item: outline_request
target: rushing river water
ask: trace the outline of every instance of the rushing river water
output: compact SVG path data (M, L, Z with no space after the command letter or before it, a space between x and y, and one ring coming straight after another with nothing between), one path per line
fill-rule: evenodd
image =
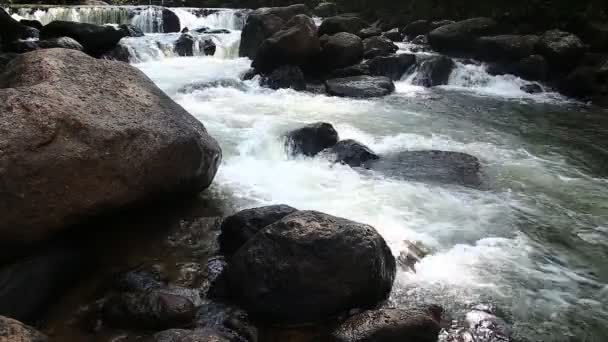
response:
M175 40L178 35L149 35L143 38L127 38L124 44L139 55L133 61L167 93L203 123L224 149L224 159L211 191L213 197L233 203L242 208L283 203L302 209L313 209L374 225L388 242L396 256L409 247L407 241L419 241L432 252L417 265L415 273L400 269L391 299L397 307L429 302L443 305L457 320L475 303L493 303L512 328L514 338L527 341L608 341L608 130L608 114L549 92L532 96L518 89L525 82L512 76L489 76L482 66L459 64L447 86L427 89L411 85L408 75L396 84L396 94L373 100L346 99L289 90L262 89L256 80L241 82L239 76L249 68L251 60L236 57L240 26L230 34L216 37L220 49L215 57L176 58L158 42ZM354 138L380 153L419 149L435 149L466 152L482 160L484 185L479 189L396 180L373 173L362 173L320 158L291 158L286 155L280 136L287 130L320 120L334 124L342 139ZM177 91L187 83L223 80L214 86L184 94ZM228 21L207 22L208 27L231 26Z

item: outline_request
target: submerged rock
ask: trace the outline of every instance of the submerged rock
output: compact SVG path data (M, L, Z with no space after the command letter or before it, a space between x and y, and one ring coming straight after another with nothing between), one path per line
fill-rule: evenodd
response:
M332 79L326 81L326 86L328 94L336 96L362 98L379 97L388 95L395 90L395 86L391 79L386 77L358 76Z
M95 59L81 52L64 49L36 50L17 57L0 77L0 140L3 152L0 156L0 178L11 181L0 183L0 191L4 198L0 207L0 246L11 246L43 240L68 227L90 217L123 209L128 206L155 198L196 193L208 187L215 176L221 157L221 149L201 123L173 101L139 70L127 64Z
M234 253L261 230L271 224L276 222L298 210L292 207L285 205L275 205L244 210L228 217L221 223L221 233L219 237L220 251L226 255L231 255Z
M75 22L61 21L54 21L44 26L40 34L41 39L46 39L64 37L69 37L79 42L83 47L86 53L94 57L99 57L104 53L116 47L120 40L125 36L125 32L110 26L103 26L92 24Z
M420 64L417 73L412 82L413 84L426 87L430 87L447 84L450 76L455 67L455 63L451 58L444 56L435 56L419 61Z
M8 317L0 316L0 341L11 342L45 342L49 341L48 337L38 331L32 327L26 325L18 321Z
M389 78L394 81L398 81L416 62L416 56L409 54L400 54L384 57L377 57L367 62L371 75L376 76L384 76Z
M540 85L533 83L529 84L527 84L520 87L521 90L527 93L532 94L542 93L543 91L542 87Z
M301 154L308 156L314 156L323 150L336 144L339 140L338 133L331 124L322 122L307 125L298 129L291 131L286 134L286 146L289 152L294 155Z
M432 306L426 309L383 309L368 311L356 315L349 318L345 321L332 333L333 341L338 342L392 342L405 341L428 342L436 342L441 329L440 325L442 310L439 306Z
M370 160L374 160L380 158L370 148L352 139L349 139L340 141L334 146L324 150L321 153L335 162L343 163L352 167L358 167L363 165Z
M234 255L227 270L227 280L234 299L256 319L277 324L297 324L321 321L354 308L366 308L374 306L386 299L391 289L395 274L395 259L383 238L370 226L314 211L298 211L265 228L257 234Z
M481 184L480 173L480 161L475 157L464 153L433 150L427 150L425 151L406 151L388 155L382 155L380 159L368 162L365 166L370 169L385 174L390 177L399 178L406 180L424 181L453 184L476 187Z
M326 18L319 27L318 33L320 37L321 36L326 34L329 35L333 35L341 32L345 32L353 34L357 34L363 29L369 26L366 22L361 19L357 17L349 16L333 16L335 17Z
M234 88L243 91L247 90L248 88L246 84L239 80L227 78L228 79L220 79L212 81L196 82L185 85L178 89L178 93L182 93L186 94L191 93L202 90L215 88L219 87L228 88Z
M344 68L360 62L363 56L363 47L362 40L357 36L350 33L342 32L329 36L325 36L323 43L323 47L319 63L323 63L323 67L330 69Z
M465 20L439 27L431 31L428 35L429 44L436 50L443 53L458 55L466 54L472 52L474 48L476 39L482 36L489 36L497 31L498 25L494 19L479 17Z
M280 30L264 41L257 51L252 67L263 73L267 73L272 71L278 67L284 65L293 65L298 66L306 63L321 52L320 44L315 23L311 18L305 15L296 15L285 24Z

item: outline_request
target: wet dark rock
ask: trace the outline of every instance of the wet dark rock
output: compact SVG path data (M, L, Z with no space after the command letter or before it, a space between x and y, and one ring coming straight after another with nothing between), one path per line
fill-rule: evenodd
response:
M532 55L527 57L526 57L519 61L513 71L513 73L525 79L532 80L537 80L541 81L547 79L549 67L544 57L537 55Z
M252 65L257 70L263 73L268 73L280 66L288 64L298 66L306 63L321 52L320 42L317 33L317 29L313 20L309 17L305 15L296 15L285 24L280 30L264 41L258 50Z
M61 48L82 51L84 50L83 46L75 40L69 37L60 37L56 38L51 38L46 40L42 40L38 42L38 46L43 49L54 48Z
M130 328L153 329L165 329L174 328L186 325L192 322L196 312L194 303L190 300L184 297L164 292L158 289L154 289L144 292L137 292L123 293L111 296L104 304L103 309L103 314L104 322L112 326Z
M369 60L377 57L386 56L390 55L391 53L385 50L384 50L377 48L371 48L373 49L366 50L364 53L363 58L367 60Z
M420 36L416 36L411 42L412 44L423 45L428 45L428 40L426 35L418 35Z
M394 81L400 80L403 75L414 65L416 64L416 58L414 55L406 54L401 54L383 57L381 56L368 61L366 64L368 64L371 76L384 76L389 78Z
M22 40L39 37L39 30L36 29L23 24L15 20L2 8L0 8L0 42L6 45L11 43L17 40Z
M101 59L111 60L124 62L129 63L130 61L131 55L128 48L125 46L119 43L116 47L100 56Z
M32 20L22 19L18 22L20 23L27 26L34 28L40 31L41 29L42 31L43 25L37 20Z
M588 22L585 26L585 28L581 34L581 38L590 45L591 50L597 52L603 52L608 51L608 24L604 22Z
M166 8L163 8L162 13L162 23L163 33L171 33L180 32L181 24L178 16L172 11Z
M453 24L457 22L453 20L449 20L443 19L445 20L441 20L433 21L431 23L431 30L447 25Z
M375 49L381 51L381 56L385 56L394 53L398 50L398 46L388 39L384 37L378 36L376 37L371 37L363 40L363 44L364 54L368 55L367 54L370 50Z
M427 150L425 151L407 151L386 155L382 155L380 159L366 163L365 167L382 173L390 177L408 180L453 184L476 187L481 184L480 172L481 166L479 160L475 157L464 153L433 150Z
M339 141L336 145L322 151L322 154L334 162L342 163L354 167L359 167L371 160L375 160L379 158L369 147L351 139Z
M498 24L493 19L480 17L465 20L439 27L431 31L428 35L429 44L437 51L448 54L459 55L467 54L473 52L477 38L494 34L498 28Z
M267 227L258 233L234 255L227 270L227 279L234 298L253 318L278 324L297 324L321 321L354 308L365 308L372 307L385 300L390 292L395 274L395 259L383 238L370 226L314 211L298 211Z
M17 40L8 45L8 50L19 54L37 50L40 48L38 44L38 41L24 40Z
M319 27L318 34L320 36L327 34L328 35L333 35L341 32L345 32L353 34L357 34L363 29L369 26L365 21L358 17L348 16L333 16L335 17L326 18Z
M338 133L331 124L322 122L307 125L298 129L291 131L286 134L286 145L289 152L294 155L301 154L308 156L314 156L323 150L336 144L339 140Z
M347 67L360 62L363 57L363 47L362 40L357 36L351 33L341 32L325 38L320 60L324 65L327 69L335 69Z
M194 56L194 45L196 41L192 35L188 33L184 33L175 41L175 49L176 53L180 56Z
M289 88L301 91L306 89L306 84L303 72L299 67L290 65L284 65L274 70L269 74L262 77L260 84L271 89L285 89Z
M246 71L240 76L242 80L246 81L248 80L252 80L256 75L257 77L258 73L255 69L251 68Z
M221 149L202 124L167 96L141 71L127 64L95 59L79 51L64 49L44 49L21 55L11 62L0 78L0 121L4 123L0 128L0 145L6 147L0 155L0 178L12 180L9 184L0 185L4 200L0 208L0 248L44 240L72 225L94 216L111 213L129 206L159 198L177 197L200 192L211 184L221 160ZM87 230L86 224L77 228Z
M376 36L378 36L382 35L382 29L378 27L375 27L371 26L373 27L368 27L361 30L356 34L361 38L364 39Z
M480 37L476 42L476 57L482 60L489 61L501 60L516 61L529 56L533 54L540 39L537 35L500 35L498 36L488 36Z
M270 37L282 29L283 25L292 18L297 15L302 14L310 16L311 12L307 6L303 5L292 5L285 7L261 8L251 12L247 17L246 23L242 31L239 52L239 56L244 57L248 57L253 60L256 56L259 48L262 44L264 40Z
M267 226L280 220L286 216L297 211L295 208L285 205L275 205L244 210L228 217L222 222L221 229L221 233L219 237L220 249L223 254L228 255L234 254L237 250L254 236L261 230Z
M118 43L125 35L124 31L115 29L114 27L97 25L85 23L62 21L54 21L44 26L39 36L44 40L52 38L69 37L80 43L83 47L86 53L94 57L99 57L104 53L116 47Z
M375 77L371 76L355 76L351 77L331 79L326 81L327 93L334 96L349 97L362 98L379 97L388 95L396 90L394 84L390 78L379 76Z
M541 55L545 57L550 65L555 68L562 69L570 69L582 58L587 49L579 37L571 33L558 30L551 30L546 32L542 35L538 44L538 50Z
M336 4L332 2L323 2L316 6L313 12L317 16L323 18L331 17L337 15L338 11L338 9Z
M419 64L417 74L413 80L413 84L426 87L430 87L447 84L451 73L455 67L455 63L451 58L444 56L434 56L418 62Z
M215 54L217 47L215 43L212 39L208 38L206 38L201 41L199 41L199 48L203 53L206 56L211 56L215 55Z
M521 90L527 93L532 94L542 93L543 91L542 87L540 85L533 83L529 84L527 84L520 87Z
M383 33L382 35L386 38L394 42L402 42L404 38L404 35L400 32L397 30L391 30L393 31L388 31Z
M125 33L125 37L143 37L144 35L143 31L139 28L133 25L129 24L123 24L118 26L120 30L121 30ZM185 31L188 28L184 28Z
M362 63L363 64L358 64L343 68L332 70L328 78L332 79L333 78L341 78L355 76L370 75L370 68L368 64Z
M211 330L211 329L194 330L176 329L170 329L157 333L152 337L151 342L247 342L240 339L236 339L225 332Z
M565 77L558 85L559 90L566 95L582 99L598 101L605 104L608 96L608 59L605 65L587 66L581 66L576 68Z
M427 20L417 20L410 23L401 30L404 35L410 38L416 37L420 35L425 35L432 30L431 22Z
M153 289L157 289L162 287L161 276L159 273L143 269L136 269L118 275L114 281L114 288L119 291L124 292L144 292Z
M454 327L446 331L446 341L472 341L495 342L511 342L511 333L505 321L496 316L495 307L491 305L476 305L471 311L467 313L463 323L465 327Z
M47 342L49 341L48 337L43 334L32 327L26 325L14 319L3 316L0 316L0 341L11 342Z
M368 311L356 315L349 318L345 321L332 333L333 341L338 342L394 342L405 341L428 342L436 342L441 329L440 325L442 310L439 306L433 306L426 309L383 309Z
M191 83L181 87L177 92L186 94L191 93L195 91L208 89L213 88L221 87L228 88L233 88L244 91L248 89L248 88L244 83L239 80L233 79L220 79L212 81L198 82Z
M213 330L222 332L231 337L233 341L253 342L257 342L258 338L258 333L257 328L250 323L248 315L244 310L223 304L217 303L210 303L200 307L197 312L194 325L197 329Z
M203 27L205 28L202 28L195 30L196 32L203 33L207 32L208 28L207 27ZM189 31L190 31L188 27L184 27L181 31L181 33L189 33Z
M227 34L231 33L231 31L227 29L212 29L208 30L204 33L211 34Z
M29 322L36 319L48 309L49 305L59 298L82 273L84 265L82 258L83 252L73 246L65 245L51 247L35 255L30 256L5 266L0 267L0 313L21 320Z
M415 273L416 271L415 265L422 259L429 254L430 254L430 250L420 242L416 242L404 241L406 249L401 251L397 259L398 265L403 269L407 271L411 271Z
M0 73L2 73L3 72L5 67L7 66L9 62L18 56L20 55L16 53L0 53Z

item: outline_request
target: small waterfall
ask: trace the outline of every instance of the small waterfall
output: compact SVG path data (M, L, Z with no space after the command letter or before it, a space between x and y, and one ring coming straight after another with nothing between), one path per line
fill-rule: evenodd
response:
M186 27L192 30L205 27L213 29L218 29L220 28L232 30L242 30L245 24L246 16L246 12L242 10L224 9L210 9L188 8L170 8L179 17L182 30Z
M19 19L38 20L44 25L56 20L65 21L71 21L95 24L101 25L106 24L128 24L133 16L137 8L133 7L109 6L86 6L82 7L63 7L41 8L28 8L22 7L12 10L12 14L15 19Z

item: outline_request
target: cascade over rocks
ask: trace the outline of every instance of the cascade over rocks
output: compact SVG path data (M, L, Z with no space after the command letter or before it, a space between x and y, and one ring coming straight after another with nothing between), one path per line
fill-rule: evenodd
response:
M376 77L370 76L352 76L354 77L339 78L327 80L326 83L327 93L335 96L361 98L379 97L388 95L395 91L395 86L390 78L381 76Z
M408 180L433 182L477 187L481 184L480 171L481 168L479 160L475 157L464 153L432 150L424 151L405 151L388 155L384 155L379 159L368 162L365 166L366 168L380 172L390 177Z
M270 206L248 209L244 210L225 218L221 225L221 234L219 235L220 251L226 255L232 255L243 245L265 227L280 220L286 216L299 210L286 205L274 205Z
M43 334L32 327L26 325L16 320L4 316L0 316L0 341L11 342L47 342L49 341L48 337Z
M516 61L529 56L533 54L540 39L540 37L533 35L501 35L497 36L492 36L480 37L476 42L476 57L482 60L489 61L499 60Z
M571 69L583 56L586 51L586 47L580 39L574 34L558 30L550 30L542 35L538 44L538 52L545 57L551 66L558 69Z
M319 27L318 32L319 36L326 35L333 35L341 32L345 32L353 34L357 34L363 29L369 26L366 22L361 19L357 17L347 16L336 16L325 19Z
M436 342L441 329L440 325L442 310L439 306L431 306L425 310L417 309L383 309L368 311L352 316L338 326L332 334L333 342L390 342L405 341L428 342Z
M41 39L46 39L64 37L69 37L80 43L83 47L86 53L94 57L99 57L104 53L114 48L125 35L124 30L118 30L110 26L103 26L85 23L62 21L53 21L45 26L40 34Z
M334 145L340 140L337 132L331 124L322 122L307 125L298 129L291 131L286 134L286 146L289 152L294 155L301 154L307 156L314 156L323 150Z
M415 55L407 54L398 54L400 55L395 55L383 57L384 56L377 57L371 60L366 63L369 67L370 74L376 76L384 76L389 78L394 81L400 80L402 76L406 73L409 68L416 64L416 59Z
M261 8L251 12L248 16L246 23L242 31L239 52L239 57L247 57L253 60L256 56L259 48L262 44L264 40L270 37L282 29L284 24L296 15L304 14L310 16L311 12L307 6L299 4L283 7Z
M321 54L319 58L319 63L324 63L324 67L330 69L335 69L347 67L360 62L363 57L363 44L361 39L357 36L353 34L345 32L341 32L331 36L324 36L321 38L322 50Z
M387 298L391 290L396 270L395 260L385 241L373 227L345 219L314 211L298 211L263 229L236 252L226 270L229 288L237 303L256 319L279 324L299 324L322 321L355 308L367 308L375 306Z
M368 161L380 158L368 147L352 139L339 141L336 145L322 151L322 154L334 162L342 163L354 167L358 167L362 166Z
M444 56L433 56L418 62L419 64L417 75L413 79L412 84L419 85L426 87L431 87L440 85L444 85L448 83L449 77L455 67L455 63L451 58Z
M285 64L296 65L306 64L321 52L320 42L317 33L317 29L313 20L309 17L305 15L296 15L291 19L277 32L269 38L264 41L258 50L252 65L257 71L264 73L270 72L280 66Z
M73 224L79 223L90 217L122 209L126 206L164 196L197 193L211 185L221 159L221 150L217 143L207 132L203 125L167 96L139 70L127 64L95 59L77 51L64 49L36 50L17 57L0 77L0 166L0 191L3 199L0 203L0 249L20 243L31 243L45 239Z
M442 26L431 31L428 35L428 41L432 48L439 52L454 55L466 55L472 52L474 48L476 39L482 36L488 36L497 33L498 25L494 19L479 17L465 20Z
M269 74L262 77L259 83L263 86L272 89L285 89L290 88L296 90L301 91L306 89L306 84L303 72L299 67L290 65L283 65L274 70Z
M180 37L175 41L175 50L179 56L194 56L194 46L196 42L195 38L191 34L187 33L182 33Z
M121 30L125 33L125 37L141 37L145 36L142 30L139 28L133 25L129 24L123 24L118 26L120 30ZM183 29L186 30L187 28Z

